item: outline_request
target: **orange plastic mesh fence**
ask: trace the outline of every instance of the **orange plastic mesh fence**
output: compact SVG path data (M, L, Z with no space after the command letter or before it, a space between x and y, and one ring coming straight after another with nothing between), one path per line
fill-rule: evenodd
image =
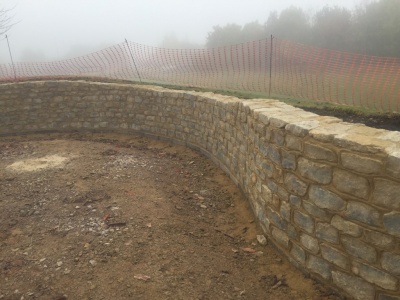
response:
M366 108L370 110L386 112L400 112L400 59L396 58L368 56L308 46L274 37L272 41L268 39L253 41L241 44L209 49L168 49L153 47L131 42L122 43L88 55L66 60L35 63L21 63L0 65L0 82L34 79L69 78L80 78L85 77L137 81L159 84L167 84L223 90L233 90L254 92L267 96L289 97L296 99L331 103Z

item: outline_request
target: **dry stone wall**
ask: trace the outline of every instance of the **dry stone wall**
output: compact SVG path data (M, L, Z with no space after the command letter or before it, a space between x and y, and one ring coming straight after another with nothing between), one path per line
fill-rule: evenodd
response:
M61 81L6 84L0 85L0 135L56 131L90 130L115 131L123 133L139 133L172 141L197 149L218 163L241 188L248 199L261 226L272 242L298 267L355 299L370 300L400 300L400 133L374 129L358 124L345 123L336 118L319 116L273 100L245 100L208 93L169 90L152 86Z

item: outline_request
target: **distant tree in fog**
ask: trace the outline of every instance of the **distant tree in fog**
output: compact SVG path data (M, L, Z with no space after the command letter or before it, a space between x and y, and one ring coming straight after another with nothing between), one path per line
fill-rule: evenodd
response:
M400 57L400 0L381 0L379 1L373 1L358 7L354 13L355 19L354 25L355 37L354 43L357 45L358 51L370 55L392 56L396 56Z
M247 23L243 26L234 23L223 26L215 26L208 34L206 46L210 48L241 43L248 41L266 38L272 34L278 38L299 42L325 48L382 56L395 56L400 57L400 0L370 0L362 3L352 11L338 6L333 7L327 6L317 11L314 15L310 15L300 8L292 6L280 12L272 12L264 25L254 22Z
M310 17L300 8L292 6L282 11L279 15L275 12L271 13L266 23L266 32L267 32L283 39L288 39L294 41L301 42L305 42L310 40L310 32L311 26L310 21Z
M163 48L180 49L191 49L202 48L202 45L195 43L188 41L190 40L184 39L180 39L173 33L169 33L171 34L166 35L162 41L159 46Z
M226 25L222 27L219 25L213 27L213 31L208 34L206 45L209 48L211 48L240 43L242 42L242 37L241 32L243 27L237 24L232 23Z
M320 47L341 50L351 50L354 38L352 14L349 10L337 6L333 7L326 6L315 14L313 20L311 34L311 42L315 45Z

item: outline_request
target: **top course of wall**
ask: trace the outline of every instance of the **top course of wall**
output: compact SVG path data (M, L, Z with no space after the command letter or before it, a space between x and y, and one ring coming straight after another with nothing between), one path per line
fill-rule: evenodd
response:
M76 81L49 81L6 84L0 85L0 135L8 135L39 132L85 130L117 131L123 133L140 133L186 145L202 152L221 166L241 188L249 201L260 225L268 237L292 263L306 272L355 299L370 300L400 299L400 133L370 128L363 125L346 123L337 118L320 116L290 106L275 100L256 99L245 100L208 93L170 90L158 87Z

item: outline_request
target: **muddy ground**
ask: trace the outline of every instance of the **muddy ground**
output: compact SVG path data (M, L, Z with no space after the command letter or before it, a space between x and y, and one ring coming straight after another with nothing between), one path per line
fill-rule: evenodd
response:
M244 198L227 176L208 159L186 148L140 137L105 134L52 134L0 138L0 299L267 299L340 299L328 289L308 278L289 264L271 244L262 245L261 232L255 223Z

